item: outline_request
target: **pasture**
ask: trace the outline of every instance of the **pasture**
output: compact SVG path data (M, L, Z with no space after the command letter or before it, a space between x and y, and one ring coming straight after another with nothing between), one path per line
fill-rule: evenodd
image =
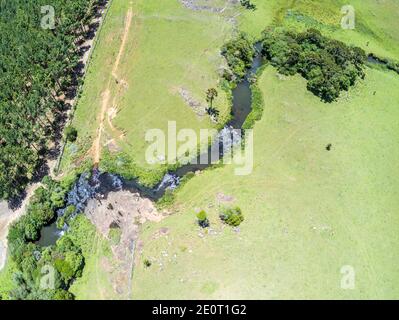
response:
M399 76L391 72L368 68L366 78L334 103L325 104L306 90L306 81L299 76L285 77L278 75L273 68L267 67L259 81L265 104L264 118L255 125L255 165L251 176L234 176L232 165L203 172L193 178L177 192L175 204L169 209L173 214L159 223L147 223L143 226L134 274L131 299L224 299L377 298L398 298L399 276L397 249L399 244L399 201L398 142L399 134ZM221 13L184 7L179 1L138 0L133 2L114 0L93 59L73 124L79 132L77 144L69 144L61 166L64 172L79 164L81 159L89 157L101 118L103 94L109 82L109 102L106 109L101 149L126 153L142 170L164 170L159 167L150 167L145 161L145 132L152 128L166 129L168 120L177 121L178 128L208 128L217 126L197 108L190 108L181 92L200 105L205 105L205 91L211 87L219 87L219 69L224 63L219 51L223 43L240 29L256 38L267 25L280 24L297 29L313 27L328 35L382 56L398 59L398 4L394 0L376 1L354 0L358 27L352 31L340 29L340 9L344 1L322 0L273 1L253 0L258 9L254 12L238 7L228 7ZM83 276L71 290L80 298L104 298L104 287L110 286L102 282L101 256L105 254L99 249L88 263ZM246 219L236 231L222 224L218 216L221 206L239 205ZM355 288L351 290L341 288L343 266L351 266L355 272ZM207 211L212 229L206 232L199 228L194 219L199 208ZM229 114L229 99L221 89L215 103L224 118ZM120 51L129 7L134 12L126 46ZM117 78L111 73L118 55ZM287 16L288 8L301 15ZM151 267L144 267L144 259L151 261ZM214 2L218 8L225 2Z

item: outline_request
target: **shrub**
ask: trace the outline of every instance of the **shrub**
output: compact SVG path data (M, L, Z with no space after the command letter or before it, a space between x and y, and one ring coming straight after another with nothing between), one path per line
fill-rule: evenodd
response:
M206 212L203 210L197 214L198 223L200 227L205 228L209 227L210 224L208 219L207 216Z
M230 69L236 78L236 80L241 80L245 76L246 70L250 68L255 54L255 49L252 41L249 36L244 33L240 33L238 37L226 43L222 49L222 54L226 59ZM225 75L228 81L234 80Z
M241 5L247 9L250 10L256 10L256 8L257 8L255 4L254 4L249 0L240 0Z
M75 214L76 210L76 208L74 205L70 205L65 209L64 214L57 219L57 228L59 229L63 229L65 225L65 224L69 225L69 221L71 217Z
M67 141L71 142L75 142L77 138L78 133L76 129L74 127L70 126L68 126L65 131L65 133Z
M148 268L152 265L151 261L150 261L147 259L144 260L144 265L147 269Z
M238 206L234 208L230 208L224 209L220 215L221 220L225 223L231 226L236 227L240 225L244 220L244 218L241 210Z

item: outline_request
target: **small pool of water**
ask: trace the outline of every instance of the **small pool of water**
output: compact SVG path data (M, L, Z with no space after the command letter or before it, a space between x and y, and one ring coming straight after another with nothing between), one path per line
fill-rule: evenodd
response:
M54 245L58 239L62 236L64 231L58 229L56 225L56 222L54 222L50 225L45 227L41 230L41 236L40 240L35 243L39 245L43 247Z

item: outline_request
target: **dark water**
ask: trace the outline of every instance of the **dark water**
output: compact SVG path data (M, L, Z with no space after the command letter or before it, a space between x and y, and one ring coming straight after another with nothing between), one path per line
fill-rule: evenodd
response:
M372 54L369 54L368 57L368 62L373 64L386 65L387 63L386 61L382 60L381 59L377 57Z
M176 170L175 175L180 178L191 172L201 171L213 164L219 159L223 157L223 150L220 144L220 139L227 135L231 135L232 139L236 143L240 142L235 135L234 129L241 129L245 121L252 109L252 95L250 79L262 65L264 61L261 52L261 42L255 44L256 53L251 67L248 71L245 77L232 91L233 100L232 113L232 119L220 133L214 144L208 148L207 153L202 155L198 156L194 164L192 163L183 166ZM201 158L208 159L206 161L201 162ZM207 164L200 164L204 162ZM211 159L217 159L214 161Z
M260 51L261 43L255 44L256 52L252 65L245 77L232 92L233 98L232 119L223 130L221 130L213 145L208 148L207 152L199 156L194 163L190 163L182 166L173 173L166 174L161 182L154 188L149 188L139 184L136 180L126 181L119 176L107 173L101 173L97 169L93 170L92 174L85 173L81 175L70 192L68 193L65 208L58 210L57 215L62 216L68 206L72 205L76 207L74 215L83 212L87 204L90 199L106 199L108 193L122 190L134 193L138 192L143 197L148 198L154 201L158 200L165 194L166 190L174 190L179 184L182 177L189 173L193 173L199 170L204 170L223 157L224 149L220 146L220 141L227 136L231 138L231 146L227 146L227 149L235 145L241 141L241 133L234 130L241 129L247 117L251 111L252 99L252 94L250 86L250 79L262 65L263 59ZM37 244L41 246L47 246L54 245L56 242L69 227L65 225L63 230L57 229L55 222L41 230L41 237ZM209 161L215 158L215 161Z
M44 247L54 245L59 238L64 234L64 231L58 229L55 222L50 225L45 227L41 230L41 237L39 241L37 243L38 245Z

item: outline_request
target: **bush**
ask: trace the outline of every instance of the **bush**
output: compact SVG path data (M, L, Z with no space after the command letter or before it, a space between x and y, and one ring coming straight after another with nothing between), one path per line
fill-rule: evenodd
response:
M210 224L208 219L207 216L206 212L203 210L197 214L198 223L200 227L205 228L209 227Z
M241 210L238 206L234 208L230 208L224 209L222 213L220 215L221 220L225 223L231 226L236 227L240 225L244 220L244 218Z
M70 126L68 126L65 131L65 133L67 141L71 142L75 142L77 138L78 133L76 129L74 127Z
M148 268L152 265L151 261L150 261L147 259L144 260L144 265L147 269Z
M69 221L71 217L75 214L76 210L76 208L74 205L70 205L65 209L64 214L57 219L57 228L59 229L63 229L65 225L65 224L69 225Z
M252 41L246 33L241 33L237 38L230 41L222 48L222 54L226 59L229 67L236 79L232 79L226 73L225 76L228 81L241 80L246 75L246 70L250 68L252 64L253 58L255 54L255 49Z
M240 0L241 5L247 9L250 10L256 10L256 8L257 8L255 4L251 3L251 1L249 0Z

